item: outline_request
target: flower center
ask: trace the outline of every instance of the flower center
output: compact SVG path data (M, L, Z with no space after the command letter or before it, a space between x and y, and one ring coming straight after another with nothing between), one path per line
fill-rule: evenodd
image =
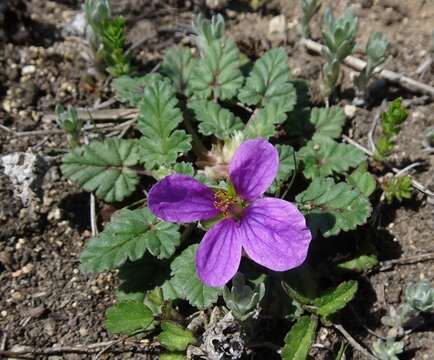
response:
M226 218L233 217L237 218L241 215L242 209L242 205L240 201L236 196L231 194L223 190L219 190L214 193L214 204L215 208L222 212L222 213Z

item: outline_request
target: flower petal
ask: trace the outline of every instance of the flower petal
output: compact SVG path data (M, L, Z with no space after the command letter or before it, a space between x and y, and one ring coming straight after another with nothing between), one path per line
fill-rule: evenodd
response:
M284 200L271 198L263 198L255 201L246 209L240 224L240 235L243 247L248 256L255 262L272 270L279 271L285 271L301 265L304 261L307 255L309 245L312 237L302 213L292 204Z
M219 287L224 285L235 275L239 267L241 258L241 243L239 239L239 232L238 225L234 219L226 219L219 222L210 229L205 235L200 244L196 254L196 270L199 277L206 285L213 287Z
M205 185L194 179L188 176L178 174L174 174L166 177L155 184L151 189L148 196L148 206L151 212L158 217L166 221L184 223L213 218L219 214L219 210L216 209L213 204L214 200L214 194L212 190Z
M258 139L254 140L249 140L242 143L235 153L230 163L229 175L232 182L238 195L246 200L253 200L261 196L268 188L272 183L278 171L279 161L278 152L272 144L263 139Z

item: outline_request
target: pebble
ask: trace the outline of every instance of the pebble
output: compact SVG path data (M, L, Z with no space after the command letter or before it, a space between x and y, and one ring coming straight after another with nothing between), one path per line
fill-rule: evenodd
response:
M269 23L269 27L268 32L269 36L278 37L276 38L284 39L286 35L286 29L287 29L285 16L284 15L280 15L272 18Z
M23 300L24 296L19 292L18 291L14 291L11 295L12 299L16 301L20 301Z
M29 263L22 268L22 272L25 274L28 274L32 272L33 270L33 266L34 268L33 264Z
M347 118L350 119L354 118L355 114L357 110L357 107L353 105L345 105L344 110L344 112Z
M6 317L8 314L9 313L5 310L2 310L0 314L1 314L2 317Z
M23 76L28 75L30 75L36 72L36 67L33 65L27 65L22 68L22 74Z

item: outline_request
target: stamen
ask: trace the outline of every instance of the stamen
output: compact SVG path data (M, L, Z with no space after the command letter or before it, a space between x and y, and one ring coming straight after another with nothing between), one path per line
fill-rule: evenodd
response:
M222 212L225 217L231 217L231 211L232 209L238 202L235 196L230 195L227 191L221 190L219 190L214 193L215 201L214 199L214 204L215 208L216 208Z

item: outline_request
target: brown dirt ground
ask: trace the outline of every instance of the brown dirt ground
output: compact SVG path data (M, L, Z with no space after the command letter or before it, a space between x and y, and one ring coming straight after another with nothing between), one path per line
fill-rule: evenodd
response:
M88 277L78 271L78 256L90 235L89 212L89 195L62 178L57 167L53 167L46 176L43 187L44 195L32 213L23 208L19 200L13 197L10 180L0 172L0 345L9 350L16 346L45 347L95 343L112 339L103 328L104 311L114 300L117 281L112 272ZM78 10L77 1L58 1L30 0L24 12L18 5L15 19L12 11L2 25L8 28L0 37L0 123L18 131L56 128L55 124L42 118L43 113L51 112L57 103L91 106L110 97L112 92L100 81L90 80L85 71L86 67L79 40L61 36L63 26ZM428 54L434 22L434 2L419 0L400 1L384 0L373 1L323 0L322 11L329 4L339 12L351 3L360 19L359 41L364 45L371 30L383 31L391 41L393 49L385 67L412 76ZM312 85L314 98L318 87L322 59L305 51L297 44L295 34L299 9L294 0L274 1L259 12L238 12L239 6L231 5L225 11L229 21L229 31L244 52L252 56L258 56L272 45L282 45L282 40L268 37L268 24L273 16L283 13L289 24L287 43L294 75L308 79ZM146 37L137 56L140 69L149 70L160 60L164 49L171 44L181 42L183 38L169 29L176 25L188 25L199 7L190 1L124 1L114 1L117 10L127 16L131 43ZM386 206L381 209L380 224L391 236L391 244L382 243L381 236L377 240L381 259L402 257L434 251L434 206L418 193L400 206ZM384 334L385 330L379 320L390 305L398 305L402 299L402 290L409 282L424 278L434 281L434 267L432 261L401 266L363 277L361 293L353 304L359 315L371 329ZM410 117L404 125L393 160L398 168L417 160L425 164L413 173L419 181L434 190L434 156L423 151L422 143L424 130L433 124L434 103L411 107ZM26 137L13 138L0 132L1 154L31 149L48 155L64 145L64 136ZM406 359L431 359L434 346L434 330L429 326L406 337ZM348 130L349 134L365 144L372 117L372 111L358 108ZM346 328L368 347L374 338L365 332L352 317L343 320ZM316 341L328 347L334 346L337 338L333 330L324 328ZM415 96L397 88L386 87L379 96L391 98L397 94L409 99ZM351 71L346 69L343 81L342 93L351 88ZM148 358L144 355L130 354L120 355L105 354L102 358ZM327 351L315 349L311 356L316 359L331 358ZM320 39L318 15L312 25L314 39ZM85 359L89 356L69 354L58 358L71 359ZM433 69L422 80L434 86ZM341 106L349 103L342 95ZM353 359L362 359L361 355L355 354ZM378 175L380 183L385 173Z

